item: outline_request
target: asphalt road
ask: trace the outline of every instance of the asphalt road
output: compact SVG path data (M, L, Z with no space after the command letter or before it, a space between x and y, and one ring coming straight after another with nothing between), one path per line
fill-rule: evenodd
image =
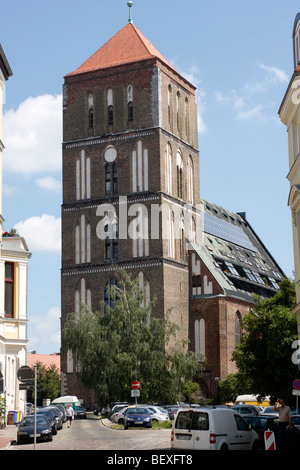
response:
M74 420L70 429L65 422L63 429L58 431L57 435L53 436L53 442L36 442L36 450L108 450L106 451L117 450L131 451L138 450L166 450L170 449L170 440L171 430L139 429L132 428L128 430L118 429L114 429L104 424L105 422L91 413L87 415L87 419ZM34 444L13 445L9 446L8 450L19 451L34 450Z

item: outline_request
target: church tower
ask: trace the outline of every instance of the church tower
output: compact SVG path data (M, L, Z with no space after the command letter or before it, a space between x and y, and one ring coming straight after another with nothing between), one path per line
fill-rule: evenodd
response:
M110 301L106 286L117 283L120 268L126 270L134 280L137 276L144 289L146 303L155 296L157 300L153 315L162 316L172 307L171 320L180 325L181 339L189 339L189 296L188 247L185 240L195 237L197 208L200 203L196 89L166 60L133 23L130 14L129 22L114 36L77 69L64 77L63 118L63 177L61 290L62 296L62 330L68 313L77 311L82 303L96 312ZM62 394L75 394L82 399L85 392L75 380L76 365L70 353L62 359Z

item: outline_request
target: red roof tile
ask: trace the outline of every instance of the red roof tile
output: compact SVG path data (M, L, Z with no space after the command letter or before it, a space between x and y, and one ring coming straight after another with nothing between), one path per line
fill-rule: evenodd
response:
M51 366L53 364L56 366L60 374L60 355L58 354L53 354L47 355L45 354L27 353L27 365L31 368L35 367L36 362L40 362L47 367Z
M114 36L77 69L66 76L71 76L83 73L125 64L136 62L153 58L157 58L168 66L174 70L172 66L139 30L134 24L128 23Z

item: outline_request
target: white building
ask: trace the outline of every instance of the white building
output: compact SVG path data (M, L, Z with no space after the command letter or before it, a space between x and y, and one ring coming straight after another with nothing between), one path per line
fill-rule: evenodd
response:
M4 220L2 214L2 157L4 149L2 138L3 105L5 101L5 85L12 72L0 44L0 396L6 398L7 412L13 410L25 411L26 391L19 391L19 382L17 378L17 370L26 363L27 333L27 280L28 262L30 254L24 238L6 233L3 234L2 224Z

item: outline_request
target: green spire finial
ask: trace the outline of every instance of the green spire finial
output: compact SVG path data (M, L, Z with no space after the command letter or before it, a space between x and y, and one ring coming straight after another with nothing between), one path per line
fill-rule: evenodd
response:
M131 9L133 5L133 2L132 1L128 1L127 6L128 4L129 10L129 16L128 23L133 23L133 21L131 15Z

